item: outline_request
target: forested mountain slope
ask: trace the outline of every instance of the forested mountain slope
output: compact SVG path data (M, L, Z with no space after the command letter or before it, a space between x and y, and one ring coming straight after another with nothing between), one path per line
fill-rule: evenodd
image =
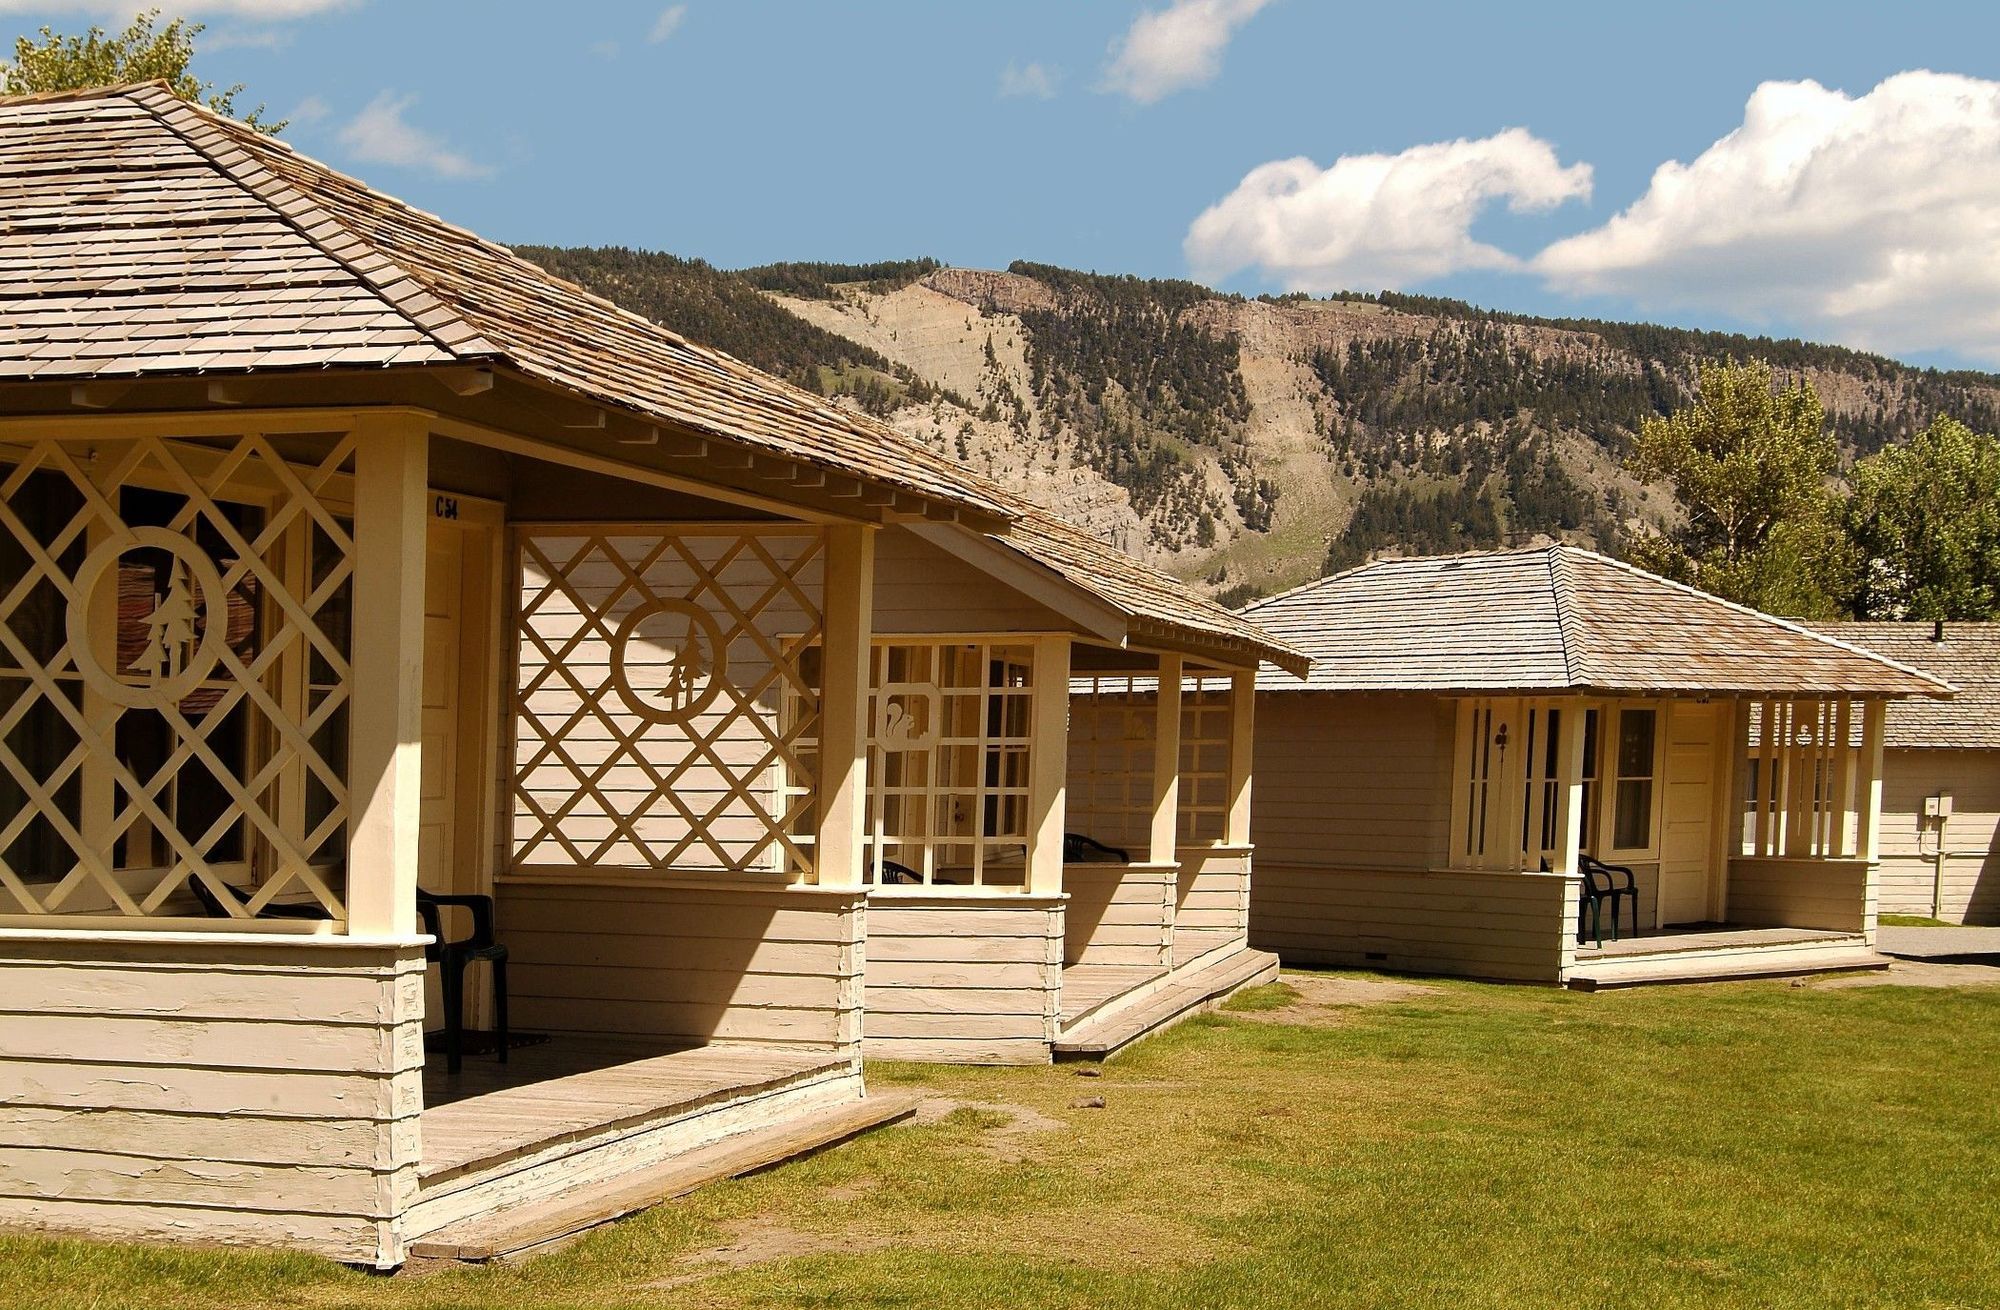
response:
M1285 587L1381 551L1430 552L1565 538L1616 551L1623 532L1668 513L1665 497L1636 485L1619 468L1640 418L1685 402L1697 359L1753 356L1814 384L1845 447L1862 454L1905 436L1944 412L1988 432L2000 426L2000 376L1923 370L1843 348L1640 325L1541 319L1480 310L1460 302L1399 295L1244 299L1182 281L1101 276L1019 261L1004 272L946 268L925 259L856 266L792 263L728 272L665 254L615 249L521 247L524 256L696 339L876 414L1108 538L1233 598Z

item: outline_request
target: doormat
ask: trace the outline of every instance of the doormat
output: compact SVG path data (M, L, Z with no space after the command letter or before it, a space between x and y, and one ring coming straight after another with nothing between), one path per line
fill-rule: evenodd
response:
M492 1031L467 1029L461 1032L461 1052L467 1055L493 1054L498 1050L498 1034ZM507 1045L509 1051L544 1044L550 1040L550 1034L514 1031L509 1034ZM439 1030L425 1034L425 1049L427 1053L443 1054L449 1052L445 1031Z

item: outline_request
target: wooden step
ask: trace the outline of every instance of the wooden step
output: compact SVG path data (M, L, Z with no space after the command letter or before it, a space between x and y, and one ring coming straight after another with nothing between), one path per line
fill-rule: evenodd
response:
M1132 1004L1093 1014L1086 1019L1066 1027L1052 1049L1056 1060L1103 1060L1111 1057L1124 1048L1195 1013L1208 1009L1243 987L1276 980L1280 968L1275 954L1246 948L1201 968L1176 972Z
M1825 972L1887 969L1891 960L1863 944L1803 949L1705 954L1688 951L1661 957L1644 957L1580 966L1571 972L1565 983L1573 990L1598 991L1639 986L1685 984L1799 976Z
M846 1107L820 1112L798 1121L732 1136L617 1180L615 1184L584 1189L583 1195L566 1195L449 1225L411 1244L411 1257L480 1263L538 1253L594 1229L718 1181L754 1173L831 1147L868 1131L910 1118L920 1098L911 1094L872 1094Z

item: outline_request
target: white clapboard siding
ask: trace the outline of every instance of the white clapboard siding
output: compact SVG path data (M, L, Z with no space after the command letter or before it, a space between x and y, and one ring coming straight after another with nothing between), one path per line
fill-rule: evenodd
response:
M335 938L306 943L249 939L214 944L175 937L152 943L9 933L0 941L0 1222L129 1238L298 1245L339 1259L374 1265L401 1261L396 1218L415 1186L421 1104L422 949L346 944Z
M865 1050L870 1058L980 1063L1039 1063L1048 1061L1059 1018L1064 911L1060 899L1028 896L983 898L877 893L868 903Z
M644 886L514 879L500 883L496 915L509 951L513 1022L521 1028L625 1036L661 1036L848 1049L859 1040L861 895L782 887Z
M1269 693L1260 695L1253 756L1255 785L1251 833L1259 864L1331 865L1373 869L1428 868L1444 864L1449 838L1453 711L1449 701L1429 696L1330 696Z
M1175 866L1131 866L1119 864L1066 864L1064 871L1064 888L1071 898L1065 912L1063 963L1068 964L1123 965L1162 969L1170 967L1176 875Z
M1072 623L1040 604L1001 586L966 563L905 530L892 528L878 534L875 565L873 628L878 635L894 635L1068 631Z
M1729 922L1751 926L1814 928L1872 935L1876 918L1875 886L1867 860L1797 859L1739 857L1730 861L1727 886Z
M1885 913L1931 916L1938 872L1936 827L1923 825L1924 800L1941 792L1951 794L1953 811L1945 826L1942 895L1936 917L1973 924L2000 924L2000 749L1893 749L1885 751L1880 840L1880 910Z
M1251 886L1251 855L1246 849L1223 846L1182 846L1179 851L1181 861L1173 917L1173 963L1177 967L1228 945L1241 945L1247 942Z
M1287 963L1339 965L1491 978L1555 982L1560 977L1574 932L1575 879L1555 875L1448 871L1377 870L1283 865L1259 859L1251 901L1250 938L1252 946L1277 952Z

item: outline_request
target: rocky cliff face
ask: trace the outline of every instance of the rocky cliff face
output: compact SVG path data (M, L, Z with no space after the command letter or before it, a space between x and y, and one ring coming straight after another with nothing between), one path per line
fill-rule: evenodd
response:
M1393 296L1325 301L1223 297L1190 283L1105 277L1022 263L1005 272L916 263L873 266L851 283L827 266L783 265L733 275L667 256L577 250L536 252L563 273L673 325L680 299L718 335L712 344L864 408L1109 540L1233 599L1292 585L1372 553L1476 548L1559 538L1612 548L1631 527L1664 520L1667 498L1632 481L1619 467L1641 416L1683 403L1696 361L1710 355L1758 356L1815 384L1838 434L1857 452L1898 438L1945 411L1989 430L2000 424L2000 378L1937 373L1842 349L1631 325L1557 322L1486 313L1452 302ZM740 309L746 283L791 325ZM731 337L731 314L745 319L741 342Z

